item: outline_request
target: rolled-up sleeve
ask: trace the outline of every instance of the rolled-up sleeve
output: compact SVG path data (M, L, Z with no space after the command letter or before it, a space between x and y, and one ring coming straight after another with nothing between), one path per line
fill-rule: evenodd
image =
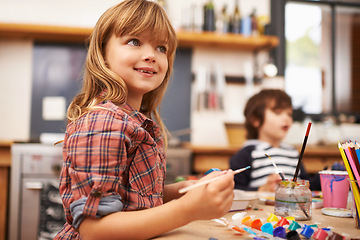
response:
M99 218L110 214L113 213L121 211L123 209L123 205L121 201L121 196L119 195L113 195L105 197L104 197L100 200L97 211L96 218ZM75 201L70 204L70 211L73 218L73 224L72 224L75 229L79 228L80 224L84 219L84 208L88 199L88 197L84 197L80 199Z

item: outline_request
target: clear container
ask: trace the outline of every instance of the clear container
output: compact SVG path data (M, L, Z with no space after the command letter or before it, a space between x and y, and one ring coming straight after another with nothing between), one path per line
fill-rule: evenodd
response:
M312 213L311 204L312 206L312 195L311 191L309 187L310 185L308 180L298 180L297 182L289 181L283 181L279 183L275 192L275 210L274 214L280 216L286 217L289 216L293 216L297 220L307 220L311 219Z

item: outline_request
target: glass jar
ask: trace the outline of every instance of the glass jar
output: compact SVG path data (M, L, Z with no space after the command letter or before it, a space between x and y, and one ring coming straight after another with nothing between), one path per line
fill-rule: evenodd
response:
M312 195L311 191L309 187L310 185L308 180L298 180L297 182L289 181L283 181L279 183L275 192L275 210L274 214L280 216L286 217L289 216L293 216L297 220L307 220L311 219L312 213L311 215Z

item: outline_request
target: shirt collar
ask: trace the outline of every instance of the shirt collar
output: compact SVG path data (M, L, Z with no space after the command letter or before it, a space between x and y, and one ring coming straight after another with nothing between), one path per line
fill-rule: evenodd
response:
M153 120L152 120L142 113L132 108L128 103L124 103L123 105L119 106L124 112L142 127L147 130L151 129L153 128L155 124L154 124ZM105 89L101 91L102 92L98 95L102 98L106 95L107 91L107 89ZM115 110L116 112L115 106L113 106L113 110ZM110 101L112 105L116 105ZM104 102L102 103L104 104L108 101Z

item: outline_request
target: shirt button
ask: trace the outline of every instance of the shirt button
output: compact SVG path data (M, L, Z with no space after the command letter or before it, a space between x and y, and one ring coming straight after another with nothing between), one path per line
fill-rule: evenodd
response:
M101 191L99 190L93 190L91 194L92 196L97 197L101 197L102 195Z
M163 168L162 164L158 164L158 167L161 171Z
M163 197L163 192L161 192L159 193L160 197Z

